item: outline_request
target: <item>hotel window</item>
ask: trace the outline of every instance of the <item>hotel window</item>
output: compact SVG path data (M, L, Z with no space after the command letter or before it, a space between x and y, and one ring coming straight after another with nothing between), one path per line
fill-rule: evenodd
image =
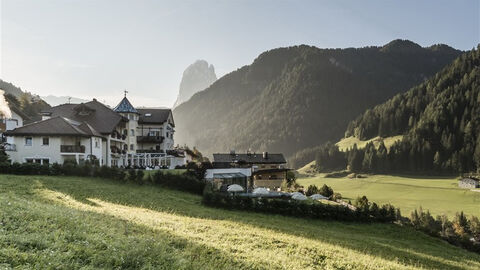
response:
M131 144L130 146L130 150L134 150L134 144Z
M42 145L47 146L49 145L49 137L43 137L42 140Z
M134 129L131 129L131 136L135 136L135 132Z
M26 137L25 140L25 146L32 146L33 139L31 138L33 137Z
M148 136L159 136L159 132L157 131L149 131L148 134Z

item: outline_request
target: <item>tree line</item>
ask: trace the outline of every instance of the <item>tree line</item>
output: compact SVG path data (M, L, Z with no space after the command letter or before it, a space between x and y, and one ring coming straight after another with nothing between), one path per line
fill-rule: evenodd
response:
M403 140L395 143L387 152L383 144L377 149L371 145L367 145L363 151L355 147L347 151L345 159L353 170L375 171L429 171L462 172L479 171L480 165L480 46L457 58L453 63L425 82L403 94L398 95L385 103L368 110L357 119L349 124L345 136L354 136L363 140L369 139L377 136L385 137L404 134ZM329 162L323 160L324 164Z

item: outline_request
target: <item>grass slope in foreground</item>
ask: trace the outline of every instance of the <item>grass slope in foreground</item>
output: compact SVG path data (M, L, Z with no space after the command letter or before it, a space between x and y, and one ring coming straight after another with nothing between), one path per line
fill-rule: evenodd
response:
M423 207L424 210L429 210L434 215L446 214L450 217L454 216L456 212L464 211L468 215L480 216L480 192L475 192L468 189L462 189L458 187L458 180L454 177L399 176L383 175L368 175L367 178L361 178L351 179L346 177L342 178L325 178L323 174L318 174L314 177L306 177L298 179L297 182L306 187L313 184L319 186L326 184L332 187L335 192L341 193L344 198L354 200L359 196L366 195L370 201L382 204L386 203L390 203L401 209L402 215L407 216L416 208Z
M35 176L0 176L0 267L69 269L85 268L176 269L424 269L480 269L480 256L410 229L388 224L362 224L307 220L271 215L223 210L205 207L200 204L201 197L151 186L138 186L91 178Z

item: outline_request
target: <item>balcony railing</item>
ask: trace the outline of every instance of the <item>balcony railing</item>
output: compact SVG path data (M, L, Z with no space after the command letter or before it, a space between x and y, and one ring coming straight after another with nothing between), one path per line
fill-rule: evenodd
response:
M112 139L123 140L127 139L126 138L126 135L125 134L121 134L117 132L118 133L112 133L111 136Z
M164 137L162 136L137 136L137 143L162 143L164 139Z
M139 149L135 151L137 152L135 153L164 153L164 150L160 150L148 149Z
M61 145L61 152L64 153L85 153L85 146L83 145Z

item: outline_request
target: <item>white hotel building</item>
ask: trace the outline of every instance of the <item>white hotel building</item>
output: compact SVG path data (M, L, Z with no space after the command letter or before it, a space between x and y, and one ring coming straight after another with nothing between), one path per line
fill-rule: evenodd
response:
M94 99L90 102L78 104L64 104L54 107L42 112L42 121L36 122L15 128L6 132L8 146L6 150L12 162L61 163L72 158L79 163L88 160L95 160L101 165L113 166L164 167L173 168L178 165L184 165L186 160L182 153L174 150L174 122L172 113L170 109L134 108L125 96L113 110Z

